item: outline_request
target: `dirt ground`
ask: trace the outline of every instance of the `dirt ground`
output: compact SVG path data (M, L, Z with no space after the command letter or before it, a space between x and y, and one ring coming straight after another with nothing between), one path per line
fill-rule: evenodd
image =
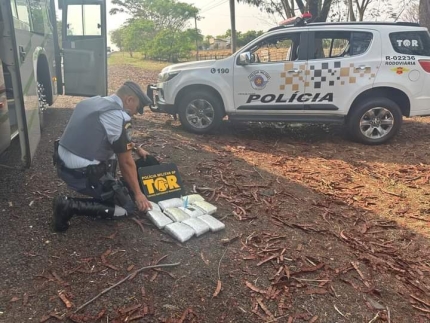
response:
M199 136L185 132L178 122L168 116L148 112L135 120L136 140L163 162L175 162L180 172L188 194L195 190L219 208L216 216L226 224L225 231L209 233L181 244L151 224L144 216L112 221L93 220L83 217L73 217L69 231L61 235L50 231L53 197L59 194L75 195L57 178L52 163L53 140L60 136L78 98L61 97L47 113L45 130L32 167L22 171L13 160L17 147L12 147L2 158L0 196L0 322L14 323L29 322L247 322L327 323L358 322L430 323L430 165L430 118L406 120L400 134L390 144L372 147L350 142L342 127L312 125L279 127L273 125L224 123L216 134ZM156 73L129 66L110 66L110 92L128 78L146 85L156 79ZM83 304L141 267L157 264L172 264L178 262L178 266L140 272L74 313Z

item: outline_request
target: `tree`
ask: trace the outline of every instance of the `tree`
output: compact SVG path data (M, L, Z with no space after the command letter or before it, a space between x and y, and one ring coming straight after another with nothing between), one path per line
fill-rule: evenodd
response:
M237 44L240 48L241 47L247 44L264 33L264 32L260 30L260 31L251 30L239 35L238 34Z
M406 0L401 1L383 0L333 0L333 3L328 20L331 21L385 21L395 21L404 14L406 7L411 5L411 2L406 3Z
M124 36L123 31L124 33L124 27L111 31L110 35L111 39L111 42L116 45L119 49L121 51L123 50L124 42Z
M210 42L211 39L214 38L212 35L208 35L204 37L203 45L202 43L204 49L208 49L210 46L211 45Z
M60 20L58 21L57 22L57 27L58 43L60 48L62 48L62 21Z
M372 0L355 0L356 7L358 11L359 21L363 21L365 13L369 5ZM351 1L352 3L352 0L348 0Z
M152 21L157 31L167 29L174 31L183 30L186 26L189 20L194 18L198 15L199 9L190 4L179 2L175 0L112 0L112 4L117 6L110 10L110 14L113 15L120 12L124 12L130 15L134 19L142 19Z
M401 18L404 21L418 23L420 19L419 16L419 2L417 1L413 1L408 7L405 11Z
M195 29L189 29L185 31L181 32L173 33L166 29L165 30L158 32L152 41L151 44L145 52L149 57L164 60L171 62L177 62L179 58L188 57L191 55L191 52L194 47L193 43L196 38L196 34ZM198 39L202 40L203 39L200 34Z
M419 9L419 22L421 26L425 26L426 27L430 30L430 0L420 0Z
M128 51L131 58L134 51L140 51L144 52L151 46L151 41L156 35L155 27L153 22L151 21L140 19L136 19L130 21L124 28L121 32L122 36L122 42L124 49Z
M236 0L239 2L247 3L253 5L270 14L276 13L285 19L286 18L290 18L296 16L296 7L302 14L308 11L312 14L312 21L317 22L323 22L327 20L331 5L334 0L305 0L305 2L302 0Z

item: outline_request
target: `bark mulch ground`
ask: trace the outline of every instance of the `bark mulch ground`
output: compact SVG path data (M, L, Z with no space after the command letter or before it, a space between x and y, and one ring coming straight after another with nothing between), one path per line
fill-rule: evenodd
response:
M217 217L226 224L226 230L216 233L209 233L181 244L151 224L144 215L111 221L92 220L84 217L73 217L69 231L57 235L50 230L53 197L58 194L75 195L56 177L51 158L54 140L61 135L74 106L81 99L61 97L47 113L46 125L32 168L23 170L16 163L17 148L13 146L2 158L0 196L0 322L167 322L174 323L197 322L298 322L318 323L364 322L419 323L430 322L430 183L430 118L406 119L401 132L390 144L373 147L350 142L341 126L279 126L259 124L233 124L226 120L215 134L198 136L184 131L178 122L167 116L148 112L135 120L135 138L162 161L176 163L188 193L197 192L218 207ZM131 66L110 66L110 92L114 91L125 79L131 79L145 85L155 80L157 74ZM143 267L180 262L178 266L136 271ZM109 287L108 291L83 308L78 308Z

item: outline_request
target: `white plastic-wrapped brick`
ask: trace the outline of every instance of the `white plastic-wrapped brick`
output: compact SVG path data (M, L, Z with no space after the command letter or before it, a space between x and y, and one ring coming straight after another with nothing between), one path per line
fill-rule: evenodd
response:
M222 230L225 228L225 224L220 221L212 216L208 214L206 214L196 218L205 222L210 228L212 232L214 232Z
M147 214L148 218L156 225L158 229L162 229L167 225L174 222L171 219L165 215L165 214L160 211L155 210L151 210L147 212Z
M153 212L154 211L157 211L162 212L162 211L158 204L155 203L151 201L149 201L152 207Z
M165 214L171 219L175 222L181 222L185 220L190 218L190 214L189 216L187 213L180 209L176 207L171 207L164 210L164 214Z
M191 195L182 196L182 200L185 202L186 200L188 204L191 204L197 201L204 201L205 199L199 194L189 194Z
M205 211L198 207L194 205L191 205L186 208L184 207L180 207L178 208L188 214L191 218L193 218L206 214Z
M195 232L197 237L202 235L210 230L210 227L203 221L198 218L191 218L184 220L182 223L192 227Z
M196 206L203 210L206 214L212 214L216 213L217 209L217 207L205 201L197 201L192 203L193 206Z
M173 208L183 206L183 202L181 198L170 198L172 199L165 200L158 202L158 204L163 211L168 208Z
M187 225L179 222L173 222L175 223L168 224L164 229L167 233L183 243L184 242L190 239L195 233L194 229Z

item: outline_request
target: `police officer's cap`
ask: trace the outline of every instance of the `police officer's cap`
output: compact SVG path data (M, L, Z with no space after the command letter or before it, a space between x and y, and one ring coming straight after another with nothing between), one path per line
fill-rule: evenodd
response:
M143 113L144 106L149 106L153 104L152 100L143 92L139 85L134 82L130 81L128 81L124 83L124 85L131 89L139 99L140 103L139 108L138 106L138 111L140 114L144 114Z

